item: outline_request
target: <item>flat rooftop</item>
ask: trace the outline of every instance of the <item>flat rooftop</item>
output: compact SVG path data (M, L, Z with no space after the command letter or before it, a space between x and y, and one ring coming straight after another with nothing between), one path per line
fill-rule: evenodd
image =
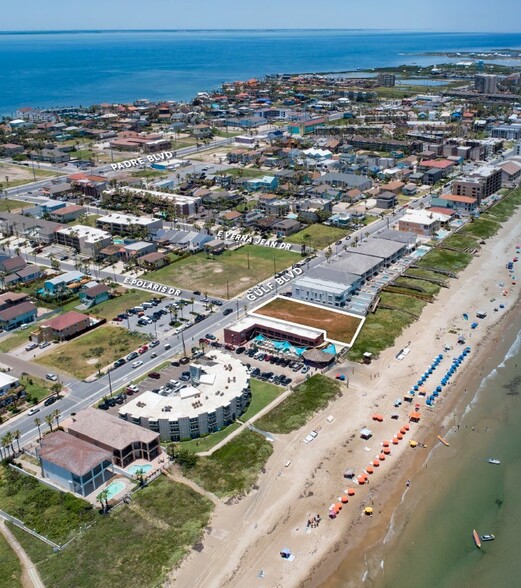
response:
M83 239L87 242L95 242L106 239L111 237L110 233L104 230L79 224L62 228L57 230L57 233L66 235L70 237L75 237L79 239Z
M245 317L232 325L229 330L241 332L256 325L263 325L269 328L285 331L286 333L310 339L314 339L322 333L324 329L315 329L302 326L289 324L283 320L275 320L265 316L254 315Z
M366 254L360 254L350 250L347 255L340 259L330 264L331 268L337 270L346 272L361 276L371 271L382 263L382 257L377 257Z
M145 418L151 420L168 419L173 421L183 418L196 418L199 414L215 412L220 407L228 405L235 398L241 395L244 389L248 387L249 377L245 367L239 359L217 350L212 350L208 355L191 365L200 368L204 372L201 377L199 383L193 382L172 396L164 396L148 391L119 408L119 415L125 415L129 418ZM127 423L121 419L120 422Z
M374 238L369 238L366 242L359 244L356 248L356 253L366 255L370 255L386 259L402 251L405 247L404 243L399 242L386 239Z
M116 224L123 225L141 225L146 226L152 223L156 223L161 219L157 219L143 216L141 217L130 215L124 214L114 213L112 214L106 215L99 218L95 221L98 223Z
M171 194L159 191L143 189L139 188L125 187L125 191L141 194L145 194L164 199L174 200L180 204L188 204L196 202L200 202L201 198L188 195L175 194Z

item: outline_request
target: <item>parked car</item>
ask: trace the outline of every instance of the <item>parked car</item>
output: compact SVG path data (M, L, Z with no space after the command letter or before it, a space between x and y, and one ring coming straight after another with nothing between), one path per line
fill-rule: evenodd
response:
M301 369L301 373L305 374L306 373L310 371L310 367L309 366L305 366Z
M128 361L132 361L132 360L137 358L138 357L138 353L136 352L131 352L126 356L126 360Z
M55 396L49 396L44 402L44 406L49 406L53 404L57 401L57 397Z
M34 342L30 342L25 348L26 351L30 351L38 347L38 344Z
M121 322L124 320L121 317L117 316L112 319L113 322Z
M159 346L160 342L159 340L155 340L151 342L150 342L149 346L152 348L153 347Z
M114 368L117 368L126 363L126 360L123 358L119 358L121 359L116 360L116 362L114 362Z
M129 395L133 395L131 394L135 393L139 392L139 388L137 385L133 384L132 384L128 386L127 385L126 392Z
M57 381L58 380L58 376L56 374L52 373L47 373L46 375L46 379L53 381Z
M143 345L138 351L138 355L139 353L140 355L148 351L148 347L147 345Z
M50 342L48 341L46 341L39 344L39 346L40 349L43 349L49 346L50 346Z
M243 346L239 346L241 347L237 347L235 352L237 353L235 354L240 354L244 353L245 349L245 347Z
M198 296L202 295L201 294L201 292L199 291L193 291L193 295Z
M147 376L153 379L160 379L161 375L159 372L150 372Z

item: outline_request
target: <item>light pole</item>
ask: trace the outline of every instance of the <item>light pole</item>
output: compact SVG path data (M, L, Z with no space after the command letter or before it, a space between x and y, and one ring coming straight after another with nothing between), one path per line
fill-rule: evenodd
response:
M107 373L108 375L109 389L109 393L111 397L113 393L112 389L111 376L111 370L110 367Z

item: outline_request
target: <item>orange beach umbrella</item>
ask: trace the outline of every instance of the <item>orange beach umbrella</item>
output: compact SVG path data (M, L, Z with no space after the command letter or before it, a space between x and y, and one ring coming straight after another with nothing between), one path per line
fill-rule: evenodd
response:
M351 488L347 491L348 496L354 496L355 494L355 490Z
M385 455L382 451L378 457L378 458L380 461L384 461L386 456Z

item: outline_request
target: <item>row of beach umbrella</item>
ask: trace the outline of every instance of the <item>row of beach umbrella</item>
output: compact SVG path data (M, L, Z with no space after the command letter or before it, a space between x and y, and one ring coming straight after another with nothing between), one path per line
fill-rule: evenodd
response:
M452 365L448 369L445 374L440 383L435 389L431 395L426 398L426 404L431 407L443 391L443 387L447 386L450 381L450 379L454 376L466 357L470 353L471 347L466 347L459 356L453 359Z

